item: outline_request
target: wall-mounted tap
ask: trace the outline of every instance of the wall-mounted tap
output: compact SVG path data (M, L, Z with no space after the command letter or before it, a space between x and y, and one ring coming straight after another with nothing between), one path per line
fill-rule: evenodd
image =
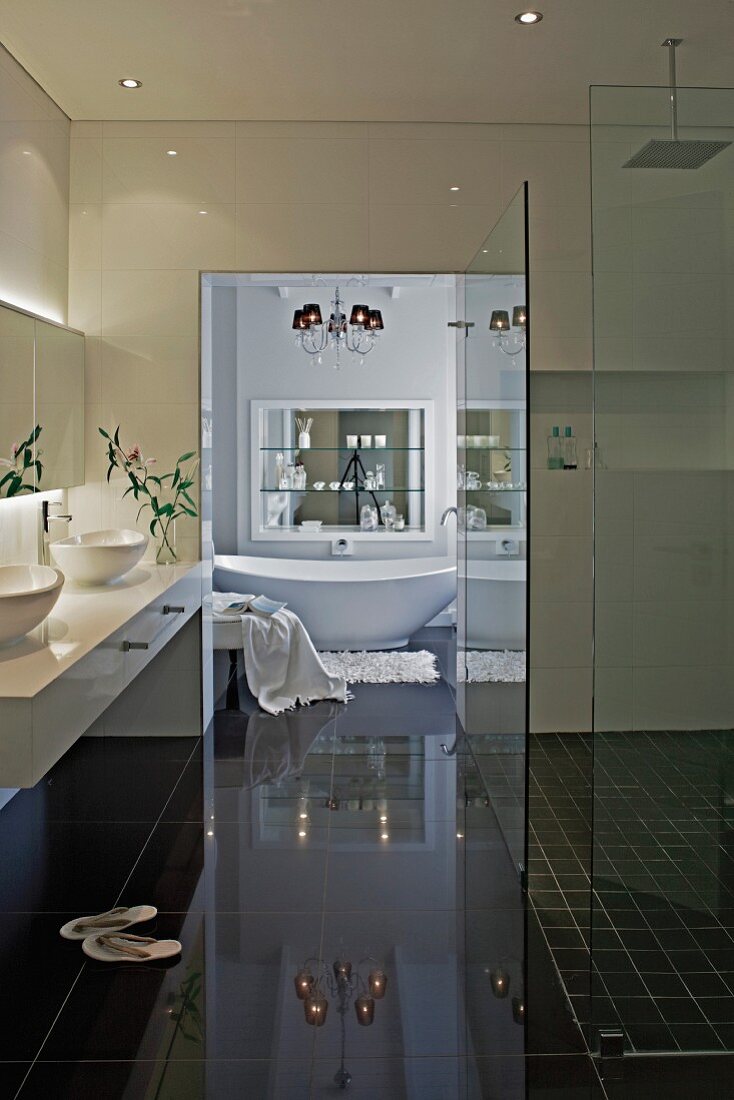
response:
M73 519L72 514L55 514L51 512L52 508L61 507L61 501L56 501L44 499L41 503L39 539L40 559L41 564L50 564L48 548L50 540L50 524L57 521L68 523Z
M440 524L442 526L446 526L450 515L453 514L458 517L458 510L456 506L448 506L444 511L441 517Z

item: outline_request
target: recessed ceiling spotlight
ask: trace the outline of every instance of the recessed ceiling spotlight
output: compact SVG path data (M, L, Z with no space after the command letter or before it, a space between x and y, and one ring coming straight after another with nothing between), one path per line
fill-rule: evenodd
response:
M31 151L29 150L23 150L23 155L27 156L31 156Z
M170 149L172 150L167 150L166 156L167 154L169 157L173 157L177 156L177 152L178 151Z
M207 215L208 213L208 211L204 210L200 210L197 212L201 215Z
M381 835L381 839L384 840L388 840L390 835L386 832L382 832Z
M134 78L123 78L118 81L119 85L127 89L136 89L142 86L142 81L138 80Z
M515 16L515 21L524 25L532 25L540 22L543 18L543 14L537 11L524 11Z
M458 186L451 186L450 189L453 192L458 192L460 189L460 187Z

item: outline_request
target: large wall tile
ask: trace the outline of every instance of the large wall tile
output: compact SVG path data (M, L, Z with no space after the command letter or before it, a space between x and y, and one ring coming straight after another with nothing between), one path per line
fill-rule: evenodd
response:
M407 204L403 205L372 204L369 209L369 245L370 267L375 270L390 271L462 271L466 269L499 216L499 206L426 205Z
M253 138L237 140L236 201L240 203L322 203L326 200L336 203L366 203L368 190L367 140L322 138L305 135L297 138Z
M198 329L198 271L155 271L103 270L102 275L102 296L103 336L122 334L151 335L194 336Z
M501 214L500 189L500 146L497 141L399 140L369 140L369 184L370 202L377 204L445 204L490 206Z
M589 732L591 728L592 668L538 668L533 670L530 680L530 728L537 733L576 732Z
M158 269L233 269L235 262L235 205L201 204L126 204L106 203L103 208L102 231L102 269L133 270Z
M105 137L103 144L103 196L106 203L233 203L235 198L235 144L232 138L204 137L179 137L174 134L155 137ZM176 150L176 156L168 156L168 150Z
M359 270L368 266L367 209L364 205L345 203L323 204L245 204L237 206L236 235L236 266L243 271L292 270L316 271L341 270Z

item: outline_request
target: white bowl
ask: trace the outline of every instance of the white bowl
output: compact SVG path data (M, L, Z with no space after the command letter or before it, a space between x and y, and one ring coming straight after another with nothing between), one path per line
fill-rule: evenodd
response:
M61 571L45 565L0 565L0 646L18 642L22 637L41 623L50 613L57 601L64 583L64 575Z
M103 585L120 578L132 569L142 557L148 544L148 536L137 531L109 529L76 535L51 543L50 549L54 559L68 577L81 584L94 585Z

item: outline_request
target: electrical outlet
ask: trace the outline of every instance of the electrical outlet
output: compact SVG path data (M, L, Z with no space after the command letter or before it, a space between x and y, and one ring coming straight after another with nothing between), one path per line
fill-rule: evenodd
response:
M332 556L342 557L353 556L354 552L354 545L352 541L346 538L332 539L331 546L331 552Z

